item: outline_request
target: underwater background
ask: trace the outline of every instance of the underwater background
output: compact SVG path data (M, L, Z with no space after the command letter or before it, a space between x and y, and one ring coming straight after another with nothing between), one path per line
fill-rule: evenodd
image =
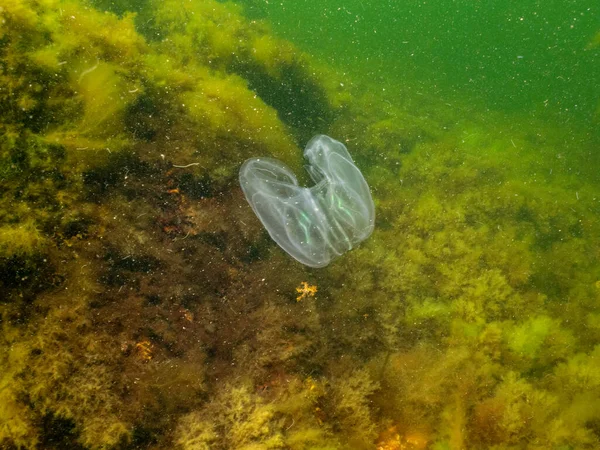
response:
M189 450L334 449L598 449L600 439L600 6L591 0L498 2L405 0L401 2L246 0L235 3L210 0L0 0L0 449L185 449ZM369 184L375 203L375 232L359 246L320 270L300 265L273 242L245 199L238 182L238 169L247 158L265 156L281 159L307 184L302 149L312 136L323 133L344 143Z

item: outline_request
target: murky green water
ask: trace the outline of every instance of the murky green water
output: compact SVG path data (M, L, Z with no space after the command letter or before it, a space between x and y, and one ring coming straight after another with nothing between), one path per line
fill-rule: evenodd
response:
M142 2L1 0L0 13L0 447L51 449L411 449L590 449L600 448L600 116L600 10L591 1L547 2L350 2L149 0ZM300 264L275 244L251 209L239 186L238 171L248 157L276 157L309 186L302 149L314 134L326 134L342 142L369 184L375 206L375 229L365 241L318 270ZM355 212L346 192L335 191L328 197L345 219ZM305 210L300 226L308 239L313 221ZM331 234L343 243L347 225L323 221L339 227Z
M598 8L588 1L510 2L491 3L464 1L430 2L418 1L369 3L364 1L322 1L317 4L308 1L248 2L250 14L269 19L277 33L293 41L307 51L318 55L334 65L389 85L409 82L443 90L443 96L467 97L487 108L506 111L535 111L540 113L549 108L560 115L587 117L597 108L599 75L598 50L590 45L598 31Z

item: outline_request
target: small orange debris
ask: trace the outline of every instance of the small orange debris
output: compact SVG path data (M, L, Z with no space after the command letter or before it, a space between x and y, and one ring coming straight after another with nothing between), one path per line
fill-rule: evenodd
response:
M189 310L182 307L181 307L179 311L182 316L185 320L189 322L193 322L194 320L194 314L190 311Z
M429 442L427 435L419 431L411 431L403 435L399 434L397 426L392 426L383 432L378 440L377 446L377 450L424 450L427 446Z
M175 189L171 189L167 190L167 193L170 194L179 194L180 192L178 188L173 188Z
M297 293L299 294L295 300L300 301L306 298L310 297L314 297L317 291L317 286L315 285L309 285L308 282L301 282L300 286L296 288Z
M309 376L305 381L306 387L307 387L309 391L314 391L317 386L317 385L313 378Z
M403 450L403 445L399 434L396 426L390 427L381 434L379 440L378 438L377 450Z
M143 340L145 341L138 342L135 346L137 353L142 360L142 361L146 362L150 361L153 357L152 344L147 340Z
M400 438L401 437L397 436L395 438L381 443L377 445L377 450L405 450L404 445L400 442Z
M429 442L429 440L425 434L418 431L414 431L414 432L406 434L404 437L406 443L409 449L417 450L421 450L426 448Z

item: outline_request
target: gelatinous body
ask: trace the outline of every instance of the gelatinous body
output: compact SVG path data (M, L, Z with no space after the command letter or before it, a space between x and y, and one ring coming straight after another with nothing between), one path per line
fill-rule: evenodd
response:
M311 187L300 187L292 171L280 161L270 158L253 158L246 161L241 167L239 176L240 184L249 203L275 242L295 259L308 266L317 268L326 266L334 259L349 250L368 237L373 232L375 215L373 202L368 185L343 144L325 135L319 135L310 140L303 153L309 163L306 167L315 185Z

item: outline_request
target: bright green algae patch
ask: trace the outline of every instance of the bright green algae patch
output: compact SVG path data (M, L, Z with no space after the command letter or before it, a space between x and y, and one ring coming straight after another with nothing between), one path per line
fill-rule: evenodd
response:
M149 2L131 14L124 3L107 12L84 3L15 0L2 4L0 38L0 318L0 447L13 448L321 449L597 448L600 444L600 308L599 217L597 135L519 117L508 117L411 93L409 89L364 85L322 68L308 56L273 36L266 24L246 19L236 5L213 2ZM302 268L270 242L236 185L239 165L250 156L271 155L298 169L302 159L300 145L318 131L344 141L373 189L378 218L372 238L323 271ZM296 289L304 280L318 287L316 296L298 297Z

